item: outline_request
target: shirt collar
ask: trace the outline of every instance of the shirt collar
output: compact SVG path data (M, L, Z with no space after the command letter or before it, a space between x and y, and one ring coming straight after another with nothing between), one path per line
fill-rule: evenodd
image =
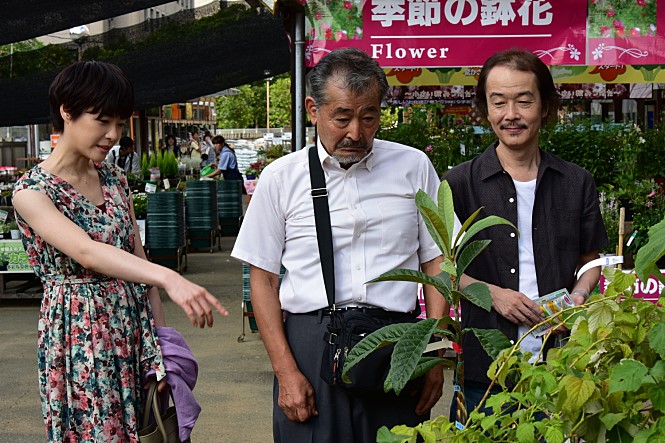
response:
M332 157L323 146L321 142L320 138L317 137L317 150L322 167L328 158L330 163L338 167L341 168L337 160ZM374 161L374 156L375 144L374 144L369 154L356 164L356 168L365 168L371 172Z
M485 180L496 174L503 173L504 170L498 158L496 151L499 142L498 141L491 144L480 157L481 167L480 179ZM558 162L556 158L547 152L539 148L540 155L541 159L538 172L538 181L547 169L552 169L559 172L563 172L562 165Z

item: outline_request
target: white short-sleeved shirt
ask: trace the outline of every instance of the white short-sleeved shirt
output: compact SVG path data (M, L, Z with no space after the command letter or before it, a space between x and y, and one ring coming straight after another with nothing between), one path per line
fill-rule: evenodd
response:
M419 265L441 255L416 208L415 197L417 190L422 189L435 199L440 181L430 161L422 151L392 142L375 140L370 155L345 171L325 150L319 142L317 148L326 178L331 219L335 267L336 305L378 307L397 312L409 312L416 308L418 284L406 282L383 282L366 285L365 283L390 270L398 268L419 269ZM240 260L275 274L279 273L281 263L286 270L280 289L281 308L292 313L302 313L328 307L320 262L312 201L307 148L274 161L262 172L231 255Z

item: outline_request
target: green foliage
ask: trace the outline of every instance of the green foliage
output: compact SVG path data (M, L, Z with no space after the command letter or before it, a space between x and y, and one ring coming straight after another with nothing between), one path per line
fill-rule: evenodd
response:
M152 152L150 156L149 163L149 168L157 168L159 167L160 157L161 157L158 152Z
M141 160L141 172L144 178L148 176L149 176L149 172L150 164L148 158L147 152L143 152Z
M133 195L133 204L134 212L136 219L145 219L147 216L147 204L148 206L147 197L147 193L137 193Z
M168 177L178 176L178 162L173 151L167 150L165 151L161 151L159 156L161 161L159 164L160 172L163 176Z
M237 94L217 97L216 101L217 119L217 126L221 128L257 128L266 126L266 113L267 109L266 96L267 85L265 81L259 81L235 88L238 92ZM289 74L281 74L272 80L270 86L270 127L291 127L291 102L290 79Z
M422 355L433 334L447 335L454 343L461 343L462 337L467 331L463 330L460 323L460 300L464 298L489 312L492 303L490 293L486 285L480 283L470 285L462 291L459 286L459 279L461 272L458 267L461 260L467 264L489 243L482 242L468 242L481 230L495 225L511 223L498 217L491 216L472 224L477 213L466 221L457 237L453 240L454 218L454 206L451 189L447 181L443 181L438 189L437 204L423 191L419 190L416 196L416 205L429 231L442 253L444 260L441 273L436 276L430 276L422 272L406 269L392 270L368 283L399 280L417 282L434 286L455 309L455 320L447 315L440 319L432 318L415 323L385 327L369 335L349 352L343 370L343 378L347 376L349 370L378 347L390 343L396 343L392 354L390 371L384 387L386 391L393 390L399 394L408 381L422 374L436 365L442 363L460 368L450 362ZM478 333L485 339L483 345L487 345L486 350L492 354L510 344L503 334L497 331L483 335L485 331ZM459 354L460 362L463 354Z
M491 133L476 134L473 126L467 121L460 120L453 115L444 114L445 105L435 104L428 105L414 105L404 111L404 122L396 125L390 125L390 118L388 118L388 125L383 125L377 134L378 138L393 141L417 148L426 152L436 170L440 174L445 173L449 168L474 157L483 151L496 137Z
M569 339L563 347L550 349L543 364L535 365L529 363L530 353L521 353L518 343L500 350L487 375L504 390L486 398L485 406L490 409L489 413L473 411L463 430L458 429L444 417L438 417L414 427L397 426L390 430L382 427L377 436L378 443L413 441L419 436L429 442L479 442L486 441L531 442L543 441L552 442L628 441L637 442L663 441L665 434L665 312L663 295L657 304L632 297L635 276L617 269L605 268L604 273L610 282L604 296L594 294L584 306L569 308L577 313ZM636 272L642 279L654 269L655 261L665 254L665 219L651 229L648 244L637 253Z

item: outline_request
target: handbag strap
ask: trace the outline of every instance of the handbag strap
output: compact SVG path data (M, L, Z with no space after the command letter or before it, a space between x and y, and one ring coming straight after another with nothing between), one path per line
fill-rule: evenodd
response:
M311 187L311 194L313 201L318 246L324 282L328 300L329 306L334 309L335 301L334 262L331 225L327 191L324 172L318 154L317 146L316 145L309 148L309 164Z
M157 386L159 382L155 379L150 382L150 384L143 414L143 420L142 429L148 428L150 421L150 415L152 411L158 429L163 437L163 441L167 442L167 433L163 421L161 412L159 407Z

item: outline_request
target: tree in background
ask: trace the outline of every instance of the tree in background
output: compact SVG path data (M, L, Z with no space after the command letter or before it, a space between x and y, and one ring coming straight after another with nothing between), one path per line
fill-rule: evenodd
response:
M234 88L240 92L234 95L221 96L216 99L217 123L218 128L262 128L266 126L266 81L260 81ZM291 127L291 102L290 79L288 74L283 74L273 78L270 85L270 127Z

